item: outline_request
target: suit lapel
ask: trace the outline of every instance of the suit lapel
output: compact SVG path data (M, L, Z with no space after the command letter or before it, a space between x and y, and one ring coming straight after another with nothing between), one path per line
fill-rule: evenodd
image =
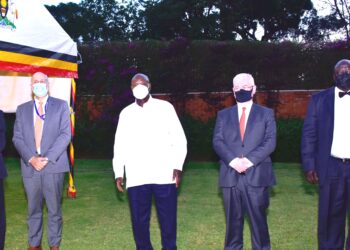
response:
M25 116L24 120L27 121L28 121L28 126L25 127L28 128L27 131L24 132L29 134L27 135L30 135L30 140L32 143L31 147L35 149L36 148L35 143L35 139L34 122L33 118L34 116L34 101L30 101L25 107L25 110L23 115Z
M327 95L325 99L325 111L327 111L323 114L329 114L328 118L326 121L328 126L326 126L330 129L331 133L329 133L331 137L330 136L329 140L331 143L333 139L334 121L334 104L335 98L334 100L335 92L335 88L333 87L327 93Z
M248 120L247 122L244 136L244 140L242 141L246 141L248 136L251 134L252 134L253 124L256 122L254 122L256 118L256 114L257 110L256 111L256 106L253 102L249 115Z
M232 125L231 125L233 130L236 130L236 133L240 134L239 128L238 111L238 106L236 105L232 107L231 115L230 119L232 123Z
M49 126L50 122L52 119L53 114L55 109L55 103L53 98L49 97L47 103L47 107L45 111L46 112L45 117L44 125L43 130L43 135L42 139L43 139L45 138L44 134L45 136L47 129Z

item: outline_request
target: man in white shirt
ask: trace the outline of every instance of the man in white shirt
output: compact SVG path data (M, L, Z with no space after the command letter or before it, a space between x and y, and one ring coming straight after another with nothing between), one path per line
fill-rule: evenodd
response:
M344 249L345 239L346 214L350 207L350 135L349 131L350 123L350 60L344 59L335 64L333 78L336 85L312 96L304 122L301 147L302 157L302 165L307 181L313 184L319 183L318 232L318 244L319 249ZM346 249L350 249L350 239L348 230Z
M243 230L244 214L248 215L251 229L252 249L261 249L265 250L270 249L270 241L268 229L266 213L269 203L269 187L275 184L275 174L274 176L270 154L274 151L276 144L276 127L273 110L253 103L252 99L256 91L256 87L252 75L245 73L237 74L233 79L233 91L237 104L233 106L220 111L217 116L213 139L213 146L220 159L220 165L219 184L222 189L226 218L226 225L225 250L234 250L243 249Z
M120 115L115 137L113 165L116 181L116 186L119 191L123 192L124 169L125 167L126 185L128 191L135 243L137 249L153 249L150 239L149 226L152 199L154 195L160 225L163 249L176 249L176 227L177 193L176 189L180 184L182 168L187 152L187 141L183 130L174 108L170 103L163 100L153 98L149 93L151 85L148 76L138 73L131 79L131 88L136 101L123 109Z

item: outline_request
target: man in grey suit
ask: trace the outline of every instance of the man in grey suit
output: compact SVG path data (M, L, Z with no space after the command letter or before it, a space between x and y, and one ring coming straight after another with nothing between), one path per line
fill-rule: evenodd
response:
M70 120L69 108L67 102L48 96L48 76L40 72L36 72L32 77L31 84L34 99L17 107L16 118L14 129L13 142L21 158L21 169L25 191L27 196L28 204L28 231L29 250L41 250L43 207L43 200L45 200L48 211L48 240L51 250L58 250L61 241L62 225L61 200L64 180L64 173L69 171L69 165L67 151L67 147L71 139Z
M276 145L276 127L273 110L261 106L253 103L252 98L256 92L256 88L253 77L250 74L243 73L236 75L233 79L233 92L238 105L219 111L217 118L214 132L213 143L214 148L220 159L220 165L219 184L222 189L226 218L226 225L225 250L233 250L243 249L243 224L245 212L248 215L250 224L252 243L252 249L270 249L270 243L266 213L269 203L269 187L275 184L275 177L273 171L270 155L274 150Z

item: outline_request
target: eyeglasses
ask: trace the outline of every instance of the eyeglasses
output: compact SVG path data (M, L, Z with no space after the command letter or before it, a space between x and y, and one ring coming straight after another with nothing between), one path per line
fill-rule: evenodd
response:
M241 90L251 91L253 88L253 86L245 86L241 87L237 86L233 88L233 92L234 90L235 92Z

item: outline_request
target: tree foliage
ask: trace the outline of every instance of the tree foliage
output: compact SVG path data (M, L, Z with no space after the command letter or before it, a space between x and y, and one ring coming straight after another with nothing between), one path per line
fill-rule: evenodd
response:
M302 34L297 32L300 28L302 17L313 8L311 0L237 0L233 1L223 0L128 0L121 1L110 0L83 0L79 5L71 3L47 7L50 11L73 38L86 42L93 41L132 40L147 39L170 40L179 37L194 39L235 40L253 40L274 41L293 34Z

